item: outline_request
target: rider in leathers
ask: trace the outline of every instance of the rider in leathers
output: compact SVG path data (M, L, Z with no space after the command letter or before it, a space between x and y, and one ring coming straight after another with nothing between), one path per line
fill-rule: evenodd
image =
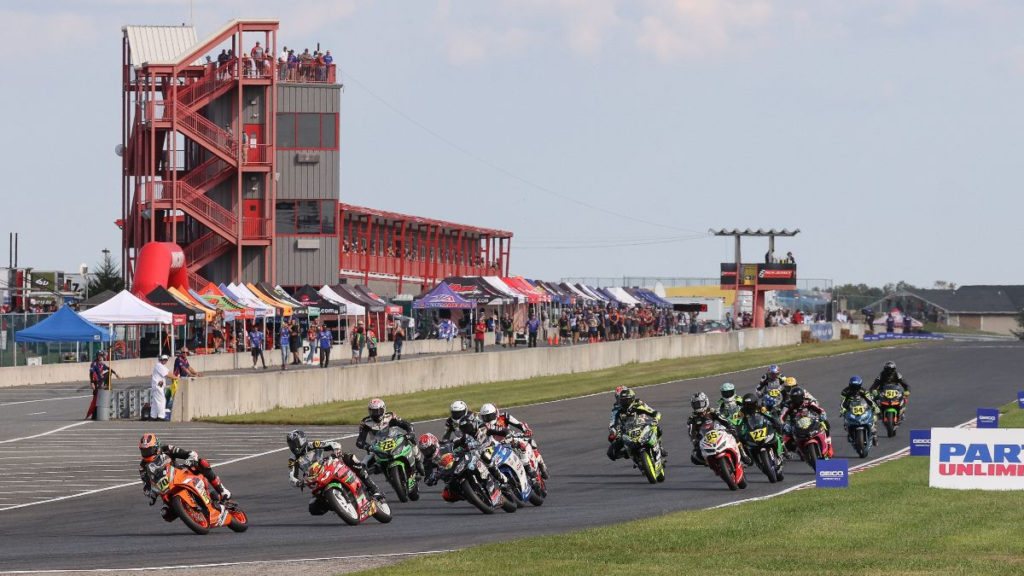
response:
M868 404L872 410L875 416L875 421L877 421L879 412L879 408L872 395L863 389L863 379L859 376L854 376L850 378L848 385L840 392L842 399L840 411L840 416L844 416L849 409L851 400L857 397L863 398ZM875 422L873 420L871 429L873 445L877 445L877 435ZM844 417L844 428L846 428L846 421Z
M760 414L765 419L769 421L774 429L778 440L780 455L785 455L785 448L782 440L785 435L784 426L781 420L760 404L757 396L752 393L745 394L740 403L740 409L742 417L737 428L737 436L742 442L752 430L750 423L750 418L756 414Z
M910 386L897 370L894 361L887 361L884 365L881 373L874 381L869 390L872 395L877 397L880 391L881 387L887 384L898 384L903 388L904 394L904 399L900 411L899 417L901 421L904 419L904 414L906 406L906 400L910 395Z
M485 403L478 414L488 436L499 442L503 441L510 431L523 436L529 443L531 448L535 451L538 462L539 472L544 479L548 478L547 470L543 458L538 451L536 443L533 438L533 433L528 424L517 419L506 411L498 411L495 405L491 403ZM524 462L529 470L530 465Z
M663 432L660 424L661 414L636 397L635 391L621 385L616 391L616 402L612 410L609 425L609 438L610 445L606 455L613 461L619 458L626 457L622 435L621 425L630 417L637 413L646 414L654 418L659 440ZM663 457L667 458L668 454L662 445L661 452Z
M417 473L423 477L423 464L414 434L414 428L412 424L402 419L393 413L387 411L384 402L376 397L368 405L368 416L360 421L359 433L356 443L356 447L370 452L374 440L378 435L392 427L398 427L405 431L407 439L413 447L413 454ZM365 458L363 462L368 468L373 466L374 460L372 453Z
M309 440L302 430L294 430L287 435L287 443L293 455L288 462L290 483L296 487L302 487L309 468L312 464L325 458L331 456L341 459L360 479L370 496L381 501L385 498L368 473L365 466L351 453L343 452L341 443L335 441ZM318 516L327 513L330 509L314 497L310 501L308 507L310 514Z
M761 376L759 383L756 388L756 391L759 396L771 387L781 387L784 377L778 365L773 364L769 368L767 372Z
M459 435L459 423L465 416L476 416L476 414L468 409L467 404L461 400L455 400L450 406L450 416L445 421L445 432L441 438L441 442L446 442L451 440L453 436Z
M693 445L693 450L691 454L691 462L697 465L707 465L699 446L700 441L702 437L701 430L705 423L712 421L719 423L725 430L738 440L736 429L730 421L711 408L709 399L703 391L691 396L691 405L693 412L687 421L687 431ZM743 450L741 454L746 464L749 458Z
M225 500L230 499L231 493L223 484L206 459L199 457L198 453L166 444L161 444L154 434L148 433L142 436L139 446L142 457L139 467L139 474L143 484L143 493L154 503L158 496L151 491L151 481L147 467L161 455L166 455L175 460L184 460L183 465L204 476L212 488L209 493L214 499ZM165 505L161 512L165 521L171 522L178 516Z
M828 439L828 448L831 452L830 426L829 425L826 411L816 402L807 396L802 388L796 387L790 392L789 402L781 415L781 419L785 426L787 431L791 432L796 422L796 418L801 412L806 411L814 412L819 415L822 425L822 429ZM788 449L795 450L796 446L795 442L791 436L787 445ZM831 454L825 454L825 456L831 457Z

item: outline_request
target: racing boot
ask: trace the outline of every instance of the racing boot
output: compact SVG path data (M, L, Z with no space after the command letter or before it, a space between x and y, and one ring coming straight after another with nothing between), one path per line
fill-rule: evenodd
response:
M366 471L365 467L361 467L357 470L357 474L362 482L366 490L375 500L382 501L384 500L384 496L379 488Z
M161 509L161 514L164 521L169 522L173 522L178 516L167 506L163 506Z

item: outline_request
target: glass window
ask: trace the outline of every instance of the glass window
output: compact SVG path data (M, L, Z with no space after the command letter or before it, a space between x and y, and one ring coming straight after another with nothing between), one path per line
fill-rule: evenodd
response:
M296 234L320 234L320 226L319 201L300 201L296 202Z
M277 114L277 128L276 144L278 148L294 148L296 144L295 125L295 114Z
M331 235L335 234L335 223L337 206L336 202L329 200L321 201L321 233Z
M299 148L320 148L320 141L321 137L320 130L320 114L297 114L297 127L296 142L295 146Z
M276 234L296 234L295 215L295 201L278 201L276 204Z
M324 114L322 117L322 140L321 147L328 149L337 149L338 145L337 138L337 122L338 118L337 114Z

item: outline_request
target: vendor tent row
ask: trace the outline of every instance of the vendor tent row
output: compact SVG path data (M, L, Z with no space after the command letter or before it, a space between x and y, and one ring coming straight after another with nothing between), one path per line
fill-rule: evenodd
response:
M556 283L525 279L520 277L449 277L433 289L414 300L413 307L419 309L436 309L440 308L467 309L477 306L527 303L532 304L585 305L648 306L671 308L671 304L650 290L639 288L612 287L598 288L580 284Z

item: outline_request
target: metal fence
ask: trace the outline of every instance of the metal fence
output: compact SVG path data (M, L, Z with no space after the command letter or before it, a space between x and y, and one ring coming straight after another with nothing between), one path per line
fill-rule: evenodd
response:
M48 318L52 313L13 313L9 314L0 314L0 367L15 366L15 355L19 366L30 364L51 364L65 362L90 361L97 344L79 343L14 343L14 336L16 332L32 326Z
M560 282L566 282L572 284L578 283L598 287L611 287L615 286L653 288L659 281L663 287L694 286L720 286L720 278L672 277L634 277L625 276L621 277L576 277L562 278ZM810 278L797 280L797 290L806 291L830 291L834 284L833 279L819 279Z

